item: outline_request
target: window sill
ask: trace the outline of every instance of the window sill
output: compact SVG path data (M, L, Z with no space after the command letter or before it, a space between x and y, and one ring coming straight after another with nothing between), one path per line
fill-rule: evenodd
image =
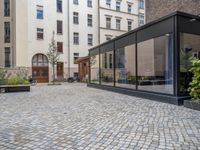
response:
M63 33L57 33L57 35L63 35Z
M43 41L44 39L37 38L38 41Z
M56 53L63 54L63 52L56 51L58 52Z

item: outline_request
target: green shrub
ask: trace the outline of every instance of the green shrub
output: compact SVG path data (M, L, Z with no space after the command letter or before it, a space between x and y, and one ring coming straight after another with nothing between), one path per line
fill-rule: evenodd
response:
M4 80L7 72L4 70L0 68L0 80Z
M190 70L193 74L192 82L190 82L189 86L190 84L190 86L188 90L190 93L190 95L193 99L195 101L199 103L200 103L200 60L196 59L195 59L193 60L192 61L192 68Z
M18 76L15 77L11 77L11 78L7 80L7 84L10 85L26 85L30 83L26 80Z

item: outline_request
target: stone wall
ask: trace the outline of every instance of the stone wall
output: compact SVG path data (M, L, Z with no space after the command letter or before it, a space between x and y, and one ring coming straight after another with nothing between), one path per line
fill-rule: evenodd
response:
M175 11L179 11L188 13L193 14L195 15L200 14L200 0L146 0L146 20L147 24L149 22L157 19L167 15Z

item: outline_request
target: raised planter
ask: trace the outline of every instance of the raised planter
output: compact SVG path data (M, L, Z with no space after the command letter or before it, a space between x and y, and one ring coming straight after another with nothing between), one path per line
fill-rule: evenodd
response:
M185 100L184 103L184 107L196 110L200 111L200 104L191 100Z
M19 92L30 92L30 85L0 85L0 93L4 93Z

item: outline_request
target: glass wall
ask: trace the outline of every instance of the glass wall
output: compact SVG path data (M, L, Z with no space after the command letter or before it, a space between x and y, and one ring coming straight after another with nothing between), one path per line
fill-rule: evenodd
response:
M142 42L138 43L138 89L140 90L149 91L168 94L173 94L173 34L165 34L165 35L147 40Z
M100 60L101 76L101 84L104 85L114 86L114 65L113 61L114 63L113 56L113 51L110 51L102 53L100 55L101 62Z
M115 54L115 75L116 87L120 87L129 88L135 89L136 87L136 76L135 55L135 44L134 44L118 49L116 49Z
M200 35L189 34L185 33L181 33L180 36L180 80L179 78L180 84L179 88L180 92L180 95L188 95L188 91L189 83L191 82L193 74L189 71L190 69L192 64L191 63L191 59L196 58L200 59Z
M93 83L99 84L99 78L100 80L99 71L99 55L93 55L95 56L90 56L90 69L91 67L90 72L90 82Z

